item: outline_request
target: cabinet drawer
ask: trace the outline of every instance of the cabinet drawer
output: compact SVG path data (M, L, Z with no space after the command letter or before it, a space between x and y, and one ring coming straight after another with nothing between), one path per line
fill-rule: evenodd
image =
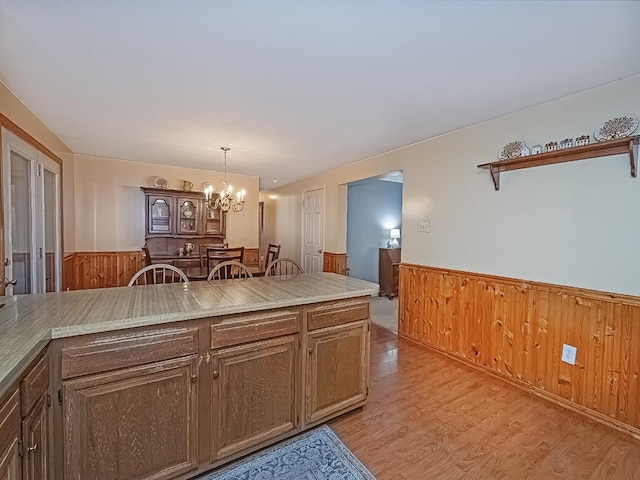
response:
M143 364L198 353L198 327L176 327L115 334L100 334L83 337L75 337L64 340L62 348L62 375L63 379Z
M213 349L240 344L253 341L266 339L284 335L300 332L300 309L290 309L270 312L262 312L248 315L230 316L211 326L211 348Z
M305 309L308 330L313 330L342 324L360 320L365 320L369 318L369 297L361 297L363 298L352 299L344 301L338 301L327 303L313 307L309 307Z
M49 379L49 369L48 356L45 355L29 372L21 382L21 412L23 416L26 416L32 408L47 390Z

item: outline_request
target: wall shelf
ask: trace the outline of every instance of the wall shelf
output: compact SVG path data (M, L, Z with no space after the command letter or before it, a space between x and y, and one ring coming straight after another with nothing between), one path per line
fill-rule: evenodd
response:
M499 190L500 184L500 173L507 171L561 163L585 159L595 158L620 154L629 154L631 177L637 177L638 147L640 135L630 137L594 143L586 145L521 157L509 160L499 161L478 165L478 168L489 169L494 183L495 191Z

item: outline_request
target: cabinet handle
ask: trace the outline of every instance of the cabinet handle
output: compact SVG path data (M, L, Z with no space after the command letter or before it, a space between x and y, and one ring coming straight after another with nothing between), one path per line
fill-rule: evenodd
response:
M197 375L192 375L191 378L191 382L193 383L197 383L198 378Z
M38 448L38 444L37 443L30 447L28 447L27 452L31 454L36 452Z
M213 373L213 378L218 378L219 374L220 373L216 370L214 370Z
M313 352L313 348L311 347L309 347L308 350L309 355L311 355Z

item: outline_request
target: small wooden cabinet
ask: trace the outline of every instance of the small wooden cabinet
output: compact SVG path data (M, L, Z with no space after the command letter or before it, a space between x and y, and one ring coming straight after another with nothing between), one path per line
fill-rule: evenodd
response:
M325 328L310 332L307 339L306 406L306 424L315 424L339 412L366 401L368 390L369 346L369 325L367 320Z
M379 281L380 289L379 294L380 296L385 295L390 299L398 295L398 281L399 267L401 256L401 248L379 248Z
M297 406L299 395L299 383L296 379L298 358L298 336L290 335L221 350L213 354L211 367L212 403L212 461L217 460L241 451L298 428Z
M70 380L62 382L64 403L65 480L128 479L169 479L197 468L198 397L197 392L197 354Z
M20 456L21 436L20 398L18 389L15 390L0 400L3 402L0 405L0 479L7 480L21 480L22 476L22 462Z

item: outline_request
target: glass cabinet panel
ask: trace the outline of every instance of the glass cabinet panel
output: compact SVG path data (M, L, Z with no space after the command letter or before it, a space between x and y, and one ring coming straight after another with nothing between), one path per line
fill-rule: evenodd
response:
M199 234L198 223L199 218L198 201L192 199L179 198L179 211L178 234Z
M158 233L171 234L171 207L170 202L171 198L154 196L149 197L148 233Z

